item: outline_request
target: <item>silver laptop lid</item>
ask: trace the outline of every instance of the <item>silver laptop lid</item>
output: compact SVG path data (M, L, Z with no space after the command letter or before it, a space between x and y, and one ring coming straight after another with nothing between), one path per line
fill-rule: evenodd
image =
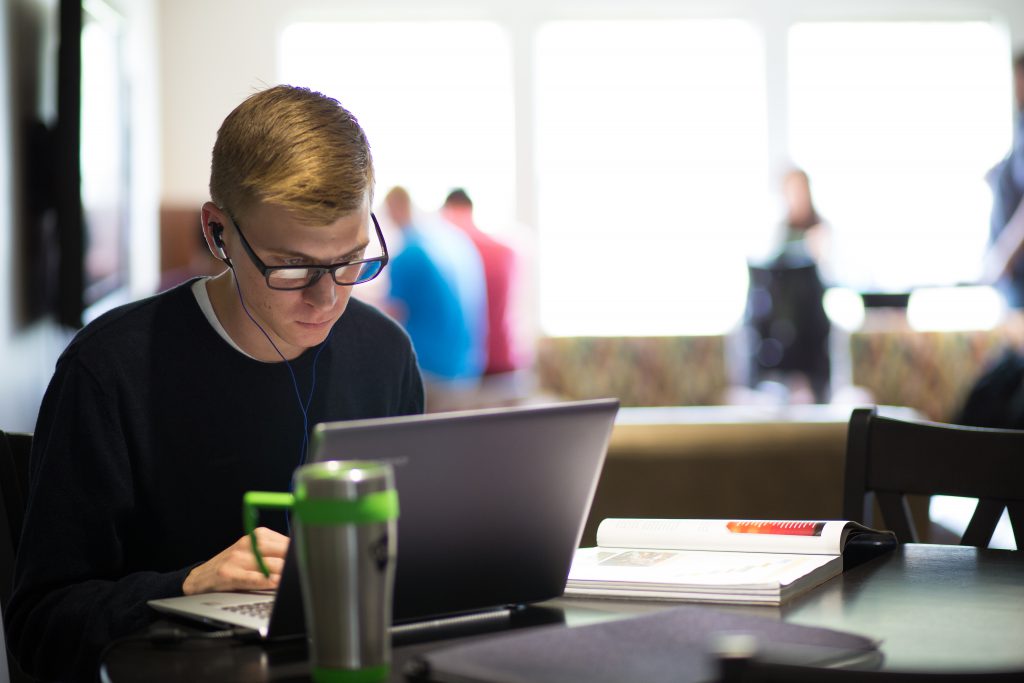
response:
M383 459L393 464L401 511L398 526L398 558L394 602L396 623L505 605L514 605L550 599L562 594L573 554L579 542L604 460L619 401L612 399L594 400L318 424L312 432L310 462L331 459Z

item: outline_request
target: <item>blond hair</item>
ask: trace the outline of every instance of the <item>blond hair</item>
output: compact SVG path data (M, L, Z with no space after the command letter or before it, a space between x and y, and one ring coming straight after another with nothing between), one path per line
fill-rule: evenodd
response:
M213 150L210 183L211 198L221 209L240 213L257 202L276 204L294 213L299 220L315 225L326 225L372 201L374 174L372 157L366 136L355 117L336 100L307 88L279 85L250 96L231 112L220 127Z

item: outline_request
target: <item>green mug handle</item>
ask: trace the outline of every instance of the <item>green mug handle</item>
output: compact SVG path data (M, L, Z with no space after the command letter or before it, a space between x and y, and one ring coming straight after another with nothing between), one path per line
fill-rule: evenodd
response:
M306 497L304 488L300 486L296 494L276 492L256 491L246 492L243 497L243 525L251 541L252 550L262 575L269 577L269 571L258 547L255 535L259 509L293 509L304 523L314 525L363 524L385 522L397 519L399 515L399 508L397 491L390 489L367 494L355 500L329 499L312 499Z
M265 577L269 577L270 573L259 549L255 535L255 529L258 523L259 509L292 509L295 502L294 494L288 493L257 491L249 491L243 495L243 523L246 533L250 537L252 550L260 570Z

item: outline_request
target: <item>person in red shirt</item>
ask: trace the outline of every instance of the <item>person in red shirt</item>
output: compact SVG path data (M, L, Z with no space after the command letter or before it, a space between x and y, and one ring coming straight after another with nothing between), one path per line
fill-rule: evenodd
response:
M473 220L473 202L465 191L460 188L450 191L441 209L441 215L468 235L480 253L483 265L486 283L488 310L488 354L484 375L492 375L511 372L522 367L521 353L516 347L516 339L512 300L516 286L517 254L512 248L480 230Z

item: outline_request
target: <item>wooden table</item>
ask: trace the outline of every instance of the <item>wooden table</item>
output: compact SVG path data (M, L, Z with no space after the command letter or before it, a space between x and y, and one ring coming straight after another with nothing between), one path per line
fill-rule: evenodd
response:
M961 669L1010 668L1024 669L1024 552L1001 550L981 550L969 547L929 545L907 545L890 555L857 568L782 608L783 620L801 624L837 628L882 639L881 650L886 657L886 669L957 670Z
M845 630L880 639L885 669L958 671L1003 668L1024 669L1024 552L931 545L906 545L851 570L782 607L723 607L795 623ZM305 648L303 642L235 645L219 642L192 642L168 648L144 642L131 642L112 650L102 671L104 679L113 683L124 681L308 681ZM392 681L403 681L402 666L411 656L431 649L516 628L530 628L542 624L563 623L570 627L665 609L669 603L583 600L560 598L523 610L500 623L395 637Z

